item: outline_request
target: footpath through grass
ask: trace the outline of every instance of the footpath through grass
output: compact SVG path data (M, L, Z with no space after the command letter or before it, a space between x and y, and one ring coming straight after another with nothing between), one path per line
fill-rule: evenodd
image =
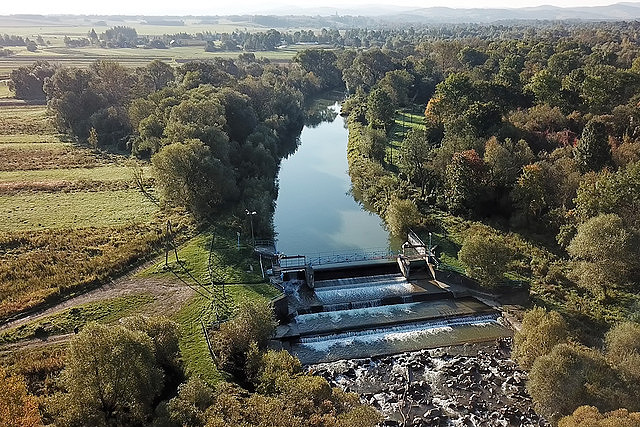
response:
M72 333L76 327L81 328L89 322L111 323L134 313L142 307L154 301L154 296L147 294L138 294L94 302L76 306L33 322L27 323L0 333L0 343L10 343L27 339L40 338L44 339L48 336Z

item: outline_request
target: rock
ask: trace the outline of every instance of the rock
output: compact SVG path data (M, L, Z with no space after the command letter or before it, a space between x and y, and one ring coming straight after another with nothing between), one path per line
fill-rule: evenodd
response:
M440 408L436 407L429 410L424 413L423 418L431 418L438 417L442 415L442 412Z

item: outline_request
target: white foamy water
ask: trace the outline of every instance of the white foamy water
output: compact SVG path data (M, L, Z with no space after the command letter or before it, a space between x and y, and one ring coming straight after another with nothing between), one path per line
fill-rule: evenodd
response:
M315 282L315 288L331 288L358 287L364 285L369 285L389 283L399 283L406 282L406 280L402 275L395 273L397 274L390 274L355 277L337 279L323 280L319 280Z
M314 322L325 321L333 323L339 323L344 319L348 319L367 316L368 317L380 317L391 318L403 314L407 314L414 313L416 307L423 303L413 303L392 305L336 311L331 311L298 315L295 318L296 323L303 324L310 322Z
M382 275L354 278L330 280L316 282L315 291L316 295L321 302L328 305L333 304L346 303L356 301L374 301L382 298L396 296L405 296L420 290L416 286L408 282L404 277L396 275Z
M452 331L455 326L467 325L480 327L498 324L496 322L497 314L476 316L424 322L358 331L346 332L324 336L314 336L301 338L301 345L319 352L326 352L335 347L347 347L358 343L367 344L382 342L391 343L395 341L416 341L435 334Z

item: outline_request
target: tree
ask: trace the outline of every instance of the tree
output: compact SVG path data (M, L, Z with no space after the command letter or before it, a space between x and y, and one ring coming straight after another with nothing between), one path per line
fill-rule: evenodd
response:
M367 104L366 118L371 127L386 128L394 119L396 105L395 107L390 96L383 89L377 88L371 91L368 97Z
M631 272L638 266L638 248L637 237L626 229L621 218L615 214L602 214L588 220L579 226L577 234L571 241L567 248L574 261L573 273L577 276L579 284L602 298L606 297L608 288L613 285L623 285L629 278Z
M640 412L630 412L625 409L620 409L602 414L595 406L581 406L575 410L572 414L561 418L558 423L558 427L640 427Z
M530 370L536 358L549 353L555 345L566 342L568 337L567 330L567 325L562 316L556 311L548 311L541 307L536 307L525 313L522 322L522 326L520 330L516 332L514 339L514 347L512 355L522 368L526 370Z
M43 88L45 80L54 75L55 68L45 61L36 61L30 66L20 67L11 71L9 84L9 88L15 92L15 97L20 99L33 100L43 100L47 98Z
M563 416L571 414L575 409L582 405L592 405L608 411L619 407L620 397L619 387L620 379L617 373L607 363L603 356L594 350L579 346L568 344L560 344L555 346L549 354L543 355L536 359L530 372L527 389L534 402L536 411L553 423Z
M320 79L320 85L321 89L325 90L338 87L343 85L341 72L336 65L337 57L335 51L324 49L307 49L300 52L294 57L293 61L299 63L305 71L312 73Z
M190 139L198 139L207 145L215 158L222 160L226 159L228 152L228 137L224 131L226 124L225 109L217 98L198 99L199 90L190 92L191 98L183 101L172 109L164 133L171 142L178 142ZM202 92L204 96L209 95Z
M24 379L15 375L9 377L1 366L0 369L0 427L12 427L16 426L27 427L34 427L42 425L42 421L40 415L36 398L28 393Z
M368 127L363 129L363 131L358 140L358 146L357 148L360 154L376 161L382 163L385 158L388 141L385 133L381 130Z
M630 164L626 168L622 168L614 173L610 172L606 169L597 174L593 173L586 174L580 183L575 200L578 217L580 221L585 221L599 214L615 213L622 219L625 226L635 228L640 227L640 162Z
M522 213L530 220L534 220L539 219L543 211L547 206L545 186L545 178L541 166L537 164L533 164L522 167L522 172L512 193L512 197Z
M612 162L611 149L609 145L605 125L600 121L592 120L587 123L584 129L581 137L575 150L575 157L580 167L583 172L592 171L598 171Z
M265 350L268 341L274 333L276 324L271 306L268 302L257 300L253 301L247 300L240 306L236 315L229 321L221 325L218 331L213 334L212 343L219 367L234 376L236 380L248 386L248 379L245 374L245 370L247 362L247 355L253 344L259 350Z
M174 70L172 66L166 63L159 60L152 60L144 69L147 75L151 80L156 91L161 89L165 87L175 80L175 75Z
M154 346L155 354L158 365L164 368L178 369L179 361L179 348L178 344L179 340L178 324L164 317L145 317L137 315L121 319L120 323L129 330L142 332L151 338Z
M239 142L245 142L248 136L254 132L258 123L258 119L256 113L251 105L249 97L234 90L229 88L223 88L217 95L224 109L225 115L225 129L230 139Z
M64 404L62 424L76 425L80 424L100 426L119 425L129 425L141 423L151 414L152 404L161 391L163 382L162 373L157 364L152 340L144 333L127 329L122 326L108 326L96 324L88 324L71 342L63 375L63 380L68 393L62 397Z
M403 139L398 164L399 169L407 178L412 183L419 188L421 197L425 196L425 189L429 181L435 178L432 165L430 164L433 159L434 151L434 143L433 139L437 138L430 132L425 138L425 133L415 129L411 129Z
M397 197L392 197L387 208L385 215L385 221L392 234L396 236L401 236L405 235L409 228L419 225L422 219L421 215L416 206L411 200L405 199L400 199Z
M91 70L71 68L58 68L52 77L46 81L44 88L49 100L48 105L53 114L57 126L60 131L67 132L83 140L87 137L91 126L88 119L105 106L104 101L91 85L95 76Z
M522 167L534 161L534 155L525 140L519 140L516 144L508 137L502 144L497 138L493 137L486 142L485 147L484 160L489 168L493 184L507 189L512 187L522 172Z
M414 81L414 77L405 70L394 70L386 73L384 77L376 86L386 91L394 106L404 106L408 104L409 100L409 91L413 85Z
M180 143L176 143L165 146L152 157L152 162L160 190L166 200L186 207L199 216L210 215L215 212L227 201L236 194L232 172L226 169L223 163L212 155L210 148L199 140L194 139Z
M493 287L499 284L504 280L503 276L507 269L507 265L511 257L510 251L499 236L476 232L466 237L459 252L458 257L465 267L466 273L471 277L477 280L484 286Z
M560 78L553 75L549 70L545 69L538 72L532 77L530 82L526 85L526 89L533 93L538 103L545 103L553 107L558 107L562 108L565 106L566 102L563 96L562 86L562 82Z
M451 162L447 165L445 173L445 198L448 209L453 212L469 212L476 208L479 200L481 200L482 187L485 179L485 164L474 149L453 154Z

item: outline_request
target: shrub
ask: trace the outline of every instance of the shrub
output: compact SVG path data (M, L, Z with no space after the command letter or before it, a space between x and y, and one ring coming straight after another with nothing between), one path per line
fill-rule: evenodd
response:
M562 418L557 425L560 427L640 427L640 413L636 412L632 413L625 409L620 409L602 414L596 407L590 406L581 406L574 411L573 414Z
M249 385L245 374L247 355L253 342L261 350L265 349L269 340L275 331L276 323L271 305L267 302L258 300L252 301L247 299L239 308L235 317L229 321L221 325L218 331L213 334L212 343L217 360L219 368L233 375L240 382Z
M528 370L532 367L536 358L549 353L556 344L566 342L567 338L567 325L563 318L559 313L554 311L548 312L544 308L536 307L534 309L527 311L523 318L521 330L516 333L514 339L514 348L512 356L519 364L523 369Z
M617 372L609 366L607 362L599 352L588 348L569 344L560 344L555 346L551 352L536 359L530 372L527 388L534 402L537 412L553 422L557 421L562 416L571 414L578 407L586 404L596 406L605 410L612 410L619 407L622 393L619 387L621 380Z
M482 233L476 233L469 236L465 239L458 255L460 261L464 264L467 274L471 277L479 281L483 285L490 287L496 286L503 280L503 276L507 269L507 265L511 258L510 251L503 241L501 237L494 235L486 235Z

